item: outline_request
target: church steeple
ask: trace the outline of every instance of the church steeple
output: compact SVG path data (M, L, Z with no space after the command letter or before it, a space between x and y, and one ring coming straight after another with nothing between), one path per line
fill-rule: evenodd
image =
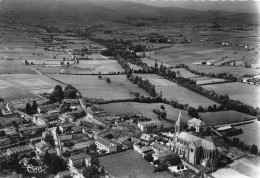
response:
M178 119L175 124L175 134L178 135L180 134L181 128L181 119L180 121L181 116L181 112L179 109L179 114Z

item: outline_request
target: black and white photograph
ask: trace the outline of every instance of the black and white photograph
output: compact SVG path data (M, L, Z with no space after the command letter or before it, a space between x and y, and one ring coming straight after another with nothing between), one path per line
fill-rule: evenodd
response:
M0 0L0 178L260 178L260 0Z

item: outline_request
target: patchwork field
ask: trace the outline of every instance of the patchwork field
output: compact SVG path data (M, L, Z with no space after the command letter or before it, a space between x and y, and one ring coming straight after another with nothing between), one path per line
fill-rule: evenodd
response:
M100 79L99 80L97 76L85 75L74 75L54 74L49 74L48 76L52 78L56 79L67 84L71 84L77 88L81 93L84 97L103 99L105 100L122 99L134 98L134 96L130 94L132 93L130 92L139 92L141 95L148 96L150 95L136 85L133 84L129 81L127 79L125 75L112 75L106 76L110 78L111 82L111 83L108 84L105 79L106 75L105 77L104 75L102 79Z
M36 74L32 75L33 74L18 74L20 75L14 74L9 74L7 75L0 75L0 89L1 87L0 95L6 102L17 103L25 102L25 101L29 100L29 101L33 100L37 100L40 98L37 94L45 92L50 92L53 88L57 84Z
M38 66L34 68L36 68L36 69L45 74L57 74L58 73L65 68L67 67L63 67L51 66L53 67L48 66L42 67L43 66Z
M63 73L76 74L100 74L98 73L104 74L108 74L114 72L118 73L119 71L120 73L124 72L124 69L120 66L116 60L80 60L76 67L70 68L63 71Z
M202 86L204 88L208 90L212 90L216 92L218 94L228 94L230 98L234 100L238 100L248 105L255 107L260 107L260 87L258 86L248 84L237 82L235 83L226 83L210 85L206 85Z
M151 59L150 56L149 57L141 58L142 62L145 63L150 67L155 67L155 62L156 60L155 59ZM162 63L163 65L167 67L170 67L173 66L166 63ZM160 68L161 63L162 62L158 61L158 65ZM149 55L149 52L148 53Z
M255 117L253 116L242 113L235 111L229 110L231 111L223 111L213 112L199 113L200 117L204 120L207 125L214 125L212 126L218 125L231 124L229 123L240 122L255 119Z
M173 82L167 80L162 77L159 76L155 74L138 74L139 77L142 77L143 80L147 79L148 80L154 85L157 87L164 87L177 86L177 84Z
M132 149L126 151L115 154L107 155L109 156L104 156L99 158L101 167L102 165L108 173L117 178L127 178L131 177L142 178L169 178L173 176L168 173L169 172L158 172L154 173L154 169L153 165L152 165L144 159L138 153Z

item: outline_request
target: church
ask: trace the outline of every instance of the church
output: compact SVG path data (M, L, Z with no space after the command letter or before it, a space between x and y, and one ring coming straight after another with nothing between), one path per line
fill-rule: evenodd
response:
M219 156L218 150L214 143L214 142L210 136L205 138L201 138L194 135L190 133L183 131L181 131L181 120L180 122L181 113L179 113L179 116L175 126L175 134L173 140L173 141L170 145L170 149L181 156L185 161L190 163L194 165L201 165L210 168L214 169L216 168Z

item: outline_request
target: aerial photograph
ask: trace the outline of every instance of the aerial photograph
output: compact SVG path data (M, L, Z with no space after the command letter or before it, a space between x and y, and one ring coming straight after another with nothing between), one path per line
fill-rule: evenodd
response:
M260 0L116 0L0 0L0 178L260 178Z

